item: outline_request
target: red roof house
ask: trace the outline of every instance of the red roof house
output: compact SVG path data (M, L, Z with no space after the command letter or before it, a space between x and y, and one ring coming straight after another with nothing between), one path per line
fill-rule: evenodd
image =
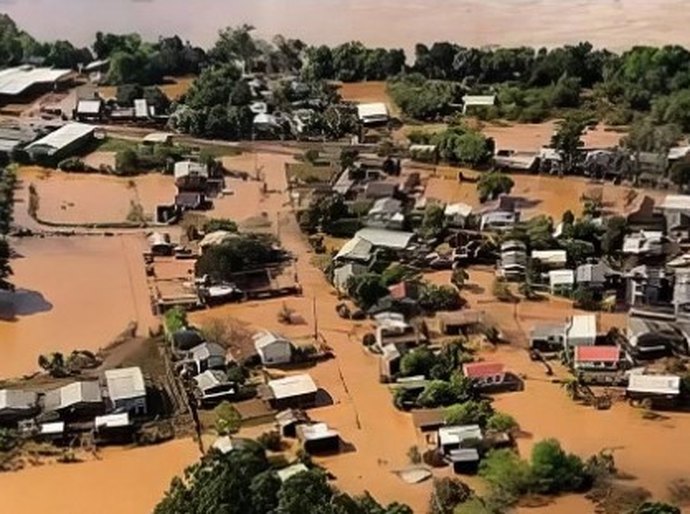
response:
M574 349L574 365L575 369L613 369L617 368L620 361L620 350L618 346L576 346Z
M505 373L505 368L504 364L496 362L475 362L473 363L467 363L463 365L463 372L466 377L471 379L484 380L491 378L493 379L500 377L501 381Z

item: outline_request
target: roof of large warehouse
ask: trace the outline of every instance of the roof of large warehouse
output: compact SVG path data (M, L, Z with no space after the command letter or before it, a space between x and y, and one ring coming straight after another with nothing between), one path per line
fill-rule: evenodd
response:
M35 84L55 82L70 74L72 70L66 69L38 68L30 66L20 66L17 67L0 70L0 94L5 95L19 95L27 89Z

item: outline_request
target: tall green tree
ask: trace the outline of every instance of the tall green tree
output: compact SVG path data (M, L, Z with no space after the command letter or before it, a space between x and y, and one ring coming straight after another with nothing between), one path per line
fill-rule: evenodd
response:
M576 116L570 116L559 122L558 127L551 139L551 146L558 152L561 157L564 171L571 171L580 158L581 150L584 145L583 136L588 123Z

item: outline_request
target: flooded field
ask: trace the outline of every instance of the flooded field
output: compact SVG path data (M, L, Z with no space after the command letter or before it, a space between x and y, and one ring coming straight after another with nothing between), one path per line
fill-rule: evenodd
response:
M56 514L150 514L167 489L173 477L180 473L199 458L198 446L190 439L181 439L157 446L133 449L107 449L101 453L101 459L82 463L49 465L24 470L20 472L0 474L0 513L31 514L41 512ZM38 486L40 493L35 492Z
M140 333L145 334L156 323L150 308L141 253L145 247L143 237L131 236L112 238L92 237L24 239L14 242L14 248L18 255L11 263L15 273L13 280L18 293L0 295L5 312L16 312L15 321L0 321L0 347L4 355L0 362L0 377L6 378L33 372L37 369L37 359L40 354L54 351L69 352L74 349L98 350L111 342L133 322L137 322Z

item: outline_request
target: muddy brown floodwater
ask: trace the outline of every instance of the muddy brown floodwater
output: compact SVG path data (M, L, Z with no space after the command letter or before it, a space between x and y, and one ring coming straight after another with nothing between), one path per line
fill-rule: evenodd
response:
M32 514L41 512L55 514L150 514L167 489L173 477L182 473L185 468L199 458L198 446L190 439L181 439L156 446L131 449L107 449L101 452L101 460L72 464L57 464L31 468L17 472L0 474L0 512L10 514Z
M17 318L13 321L0 321L0 347L3 357L0 361L0 378L7 378L32 372L37 369L37 359L40 354L54 351L69 352L75 349L97 350L107 345L123 331L130 322L137 322L140 334L145 334L157 323L151 312L143 262L141 255L146 246L143 236L127 236L112 238L90 236L86 237L56 237L21 239L13 242L13 247L19 256L10 262L14 270L13 281L18 290L15 294L0 293L0 301L6 309L15 309Z

